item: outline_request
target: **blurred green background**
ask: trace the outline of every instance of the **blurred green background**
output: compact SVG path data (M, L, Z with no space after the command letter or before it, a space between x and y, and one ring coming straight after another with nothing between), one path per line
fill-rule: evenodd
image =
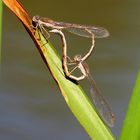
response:
M5 140L47 140L54 140L58 139L65 140L89 140L89 138L66 105L64 100L57 86L40 56L33 42L22 25L12 12L4 5L3 26L2 66L0 78L0 139ZM96 81L98 86L101 90L103 95L107 100L116 115L116 122L115 126L112 130L116 137L119 137L124 117L127 110L127 106L130 98L139 66L140 54L139 56L140 48L139 46L140 42L139 36L140 32L140 20L139 16L140 10L140 1L136 0L120 0L116 1L108 0L103 1L99 0L88 0L84 1L76 0L67 1L61 0L58 1L54 0L27 1L23 0L21 2L31 15L32 16L37 14L42 16L51 18L57 21L62 21L66 22L100 26L104 27L110 31L110 37L103 39L96 39L96 48L92 56L88 59L87 63L89 64L90 70ZM66 37L69 49L69 55L73 56L78 53L83 54L87 52L91 44L90 40L85 38L79 37L66 32ZM52 42L60 54L62 49L61 47L60 38L56 35L51 34L51 39ZM85 80L80 83L88 93L89 91L88 82Z

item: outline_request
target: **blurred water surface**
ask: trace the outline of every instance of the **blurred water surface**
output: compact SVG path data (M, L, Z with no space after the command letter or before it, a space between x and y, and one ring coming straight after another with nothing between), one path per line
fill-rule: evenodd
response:
M47 68L41 58L33 42L19 21L7 7L4 7L3 26L3 34L2 61L0 80L0 139L3 140L47 140L54 140L58 139L65 140L88 140L89 138L83 129L69 110L56 84L52 78ZM53 0L28 1L22 0L22 4L27 8L31 16L38 14L42 16L49 17L57 21L61 21L101 26L107 28L110 33L110 37L103 39L96 39L96 48L93 54L87 62L89 65L91 72L94 77L104 96L108 101L113 110L116 115L116 123L112 131L116 137L119 137L125 115L139 66L140 54L139 56L140 48L139 46L140 42L139 36L140 32L140 20L139 16L140 10L140 1L136 0L122 0L115 1L107 0L103 1L99 0L75 1L74 0L68 1L61 0L57 1ZM84 54L89 48L90 44L90 40L86 39L67 33L66 36L69 46L69 55L73 56L75 54L79 53ZM61 55L61 49L59 37L52 35L51 40L54 45ZM84 87L87 92L88 84L85 80L80 84L85 86Z

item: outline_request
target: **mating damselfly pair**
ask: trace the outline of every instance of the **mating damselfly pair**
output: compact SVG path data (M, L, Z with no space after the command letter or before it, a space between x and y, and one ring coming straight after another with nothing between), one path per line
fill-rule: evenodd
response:
M101 117L106 123L108 126L112 127L114 124L115 117L110 108L108 104L103 97L98 89L94 80L90 73L88 66L85 62L85 61L91 54L95 46L95 42L94 38L102 38L107 37L109 36L109 32L104 28L100 27L91 26L76 24L60 22L57 22L50 19L49 18L41 17L37 15L38 16L34 16L32 20L32 23L35 29L38 28L45 37L47 40L50 36L50 35L47 31L59 34L61 37L62 42L63 46L62 52L63 56L62 59L63 69L66 77L73 80L79 81L84 79L87 78L90 84L91 90L90 88L92 98L94 104L97 109L97 111ZM65 37L63 32L61 31L66 30L70 32L79 36L88 37L86 38L91 38L92 42L92 44L89 51L82 57L81 55L76 55L72 60L67 54L67 45ZM79 68L81 72L82 75L78 77L72 74L77 68ZM68 65L75 65L75 67L70 71L69 72Z

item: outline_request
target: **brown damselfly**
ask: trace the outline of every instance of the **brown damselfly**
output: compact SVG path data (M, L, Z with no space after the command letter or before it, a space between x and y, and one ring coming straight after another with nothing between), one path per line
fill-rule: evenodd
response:
M90 84L90 90L92 98L94 104L97 109L97 111L101 117L108 126L112 127L114 124L115 117L110 108L108 104L105 100L104 98L97 87L96 83L92 77L89 70L88 66L85 62L85 61L91 54L95 46L94 43L94 37L97 38L103 38L109 36L109 32L104 28L100 27L88 26L84 25L67 23L61 22L57 22L50 19L38 16L34 16L32 20L33 24L34 27L39 28L42 33L46 38L47 40L49 37L49 33L45 30L48 29L52 32L59 34L61 38L63 46L63 64L64 72L66 76L67 77L74 80L79 81L84 79L87 78ZM87 37L92 39L92 44L90 49L83 58L81 55L76 55L72 60L68 57L67 52L67 46L65 37L63 32L61 31L64 29L72 33L80 36ZM82 74L82 75L78 77L72 74L77 68L79 68ZM70 71L69 72L68 65L75 65L74 69L73 69Z
M39 15L37 15L33 17L32 20L34 26L40 28L41 32L44 33L46 32L46 28L49 29L58 29L62 30L64 29L74 34L85 37L91 38L92 37L91 32L92 33L94 34L95 38L101 38L108 37L109 35L109 33L105 28L101 27L90 26L77 24L68 23L62 22L58 22L48 18L37 16ZM90 33L86 30L89 30L91 33Z

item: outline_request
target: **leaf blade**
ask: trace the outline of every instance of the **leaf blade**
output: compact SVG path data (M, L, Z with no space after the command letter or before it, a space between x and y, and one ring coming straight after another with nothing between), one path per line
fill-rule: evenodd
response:
M131 99L129 104L128 109L125 120L124 121L123 128L121 133L120 140L126 140L124 139L130 140L134 139L135 140L140 140L140 70L138 74L138 75L133 91Z

